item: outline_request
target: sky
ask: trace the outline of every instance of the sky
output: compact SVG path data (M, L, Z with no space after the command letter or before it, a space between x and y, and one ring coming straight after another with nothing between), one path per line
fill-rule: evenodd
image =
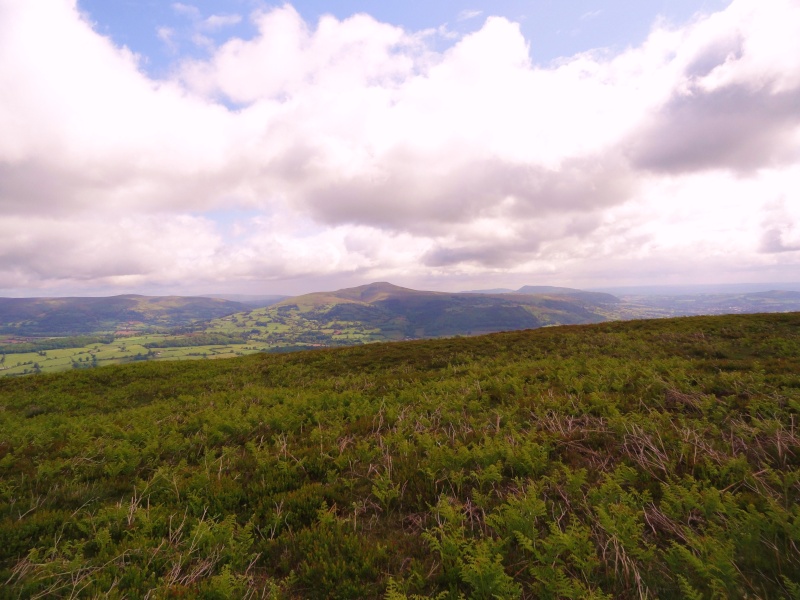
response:
M153 0L0 0L0 296L151 294L296 294L384 281L415 288L451 291L529 285L596 287L800 281L800 0L660 0L523 0L412 2L356 0L275 4L254 0L164 2Z

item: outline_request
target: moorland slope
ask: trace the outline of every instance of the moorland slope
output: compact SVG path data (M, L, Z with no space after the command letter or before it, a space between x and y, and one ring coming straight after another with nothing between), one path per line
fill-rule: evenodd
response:
M407 598L422 596L442 598L792 598L800 589L800 314L685 318L559 327L465 338L393 343L199 362L147 362L0 381L0 582L0 597Z

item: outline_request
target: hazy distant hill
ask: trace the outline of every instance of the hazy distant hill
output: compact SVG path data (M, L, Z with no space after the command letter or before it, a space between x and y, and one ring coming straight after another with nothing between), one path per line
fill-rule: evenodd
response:
M464 293L491 295L500 293L505 297L521 294L534 294L540 296L567 297L583 301L596 308L608 319L661 318L665 317L800 311L800 286L796 284L776 284L774 289L762 289L766 284L736 284L732 285L686 286L645 286L625 288L610 288L588 291L571 288L548 286L524 286L515 291L502 288L491 290L476 290Z
M235 294L208 294L207 298L218 298L240 303L252 307L263 307L270 306L290 297L286 295L257 295Z
M608 293L582 290L573 288L550 286L529 286L522 287L517 290L513 290L505 288L500 288L468 291L462 293L491 295L500 294L506 295L511 294L528 294L558 296L568 296L581 299L592 303L601 304L616 304L620 302L619 298Z
M596 288L591 288L591 291L605 292L620 296L675 296L698 295L735 295L768 292L776 290L793 291L800 291L800 282L774 282L770 283L706 284L663 285L615 286L600 286Z
M485 294L500 294L511 293L515 291L509 288L490 288L492 289L469 290L465 290L460 293Z
M772 290L760 292L737 293L695 294L652 295L626 295L622 297L624 303L622 307L632 314L644 317L659 317L753 313L764 313L800 311L800 291ZM623 311L623 319L627 316Z
M0 298L0 333L29 336L42 335L70 335L100 332L110 332L131 326L146 326L173 327L186 325L201 320L208 320L251 308L241 303L215 298L169 296L165 297L152 297L136 295L121 295L110 297L26 298Z
M618 304L621 300L613 295L608 293L598 292L593 292L570 288L566 288L546 286L524 286L515 293L524 294L553 295L558 296L568 296L589 302L599 304Z

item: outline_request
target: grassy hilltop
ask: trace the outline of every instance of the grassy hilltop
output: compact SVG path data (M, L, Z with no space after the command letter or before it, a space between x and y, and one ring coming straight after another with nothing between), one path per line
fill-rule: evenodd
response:
M163 598L482 598L799 598L800 582L800 313L621 322L539 329L466 338L391 343L281 355L259 354L217 361L153 362L0 380L0 583L0 598L62 597Z

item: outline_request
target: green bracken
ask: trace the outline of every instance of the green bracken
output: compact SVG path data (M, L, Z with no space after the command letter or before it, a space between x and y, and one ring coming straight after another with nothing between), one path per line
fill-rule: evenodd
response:
M258 354L214 361L146 362L0 380L0 598L612 598L800 598L800 313L621 322L551 328L474 337L391 343L277 355Z

